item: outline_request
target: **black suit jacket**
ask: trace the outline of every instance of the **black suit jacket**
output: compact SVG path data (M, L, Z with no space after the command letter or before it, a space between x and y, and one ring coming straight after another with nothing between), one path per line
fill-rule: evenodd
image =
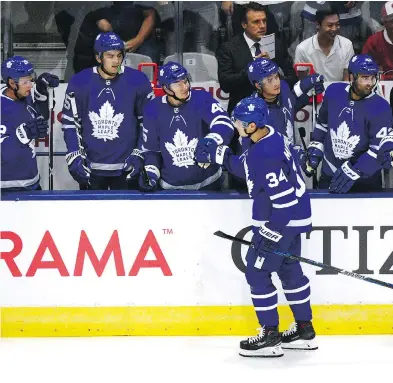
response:
M242 99L249 96L253 93L254 88L248 80L247 71L247 65L254 60L243 34L236 36L231 40L221 45L216 56L218 63L218 76L221 89L230 94L228 109L228 113L230 114L238 102ZM276 57L272 60L277 63L284 73L286 80L292 88L297 79L293 66L292 60L288 53L286 46L280 41L276 37L276 48L275 53Z

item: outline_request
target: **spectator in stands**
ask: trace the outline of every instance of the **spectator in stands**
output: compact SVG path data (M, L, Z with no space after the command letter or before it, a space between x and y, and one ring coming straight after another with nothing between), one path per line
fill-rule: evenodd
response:
M337 11L332 10L321 10L317 11L315 16L318 30L317 34L305 40L297 46L295 53L295 63L312 63L316 72L323 75L328 82L339 81L349 81L348 68L348 64L350 59L354 54L352 42L348 39L339 35L340 29L340 20ZM299 69L299 77L302 78L308 73L306 71L300 72L301 66Z
M331 1L328 2L324 1L307 1L301 14L303 21L303 40L307 39L315 34L318 21L317 22L316 15L317 11L322 10L334 10L339 15L340 21L340 34L345 37L353 41L358 38L361 24L363 19L360 7L362 2L350 1L345 2Z
M127 52L137 53L148 56L152 59L153 62L159 63L159 52L155 37L155 28L157 12L152 6L153 2L115 1L104 19L98 20L97 25L101 32L106 32L113 31L119 35L125 42L125 47Z
M155 39L151 37L155 21L155 10L148 3L145 5L133 2L113 2L113 6L98 9L88 13L82 23L75 46L74 65L75 74L82 70L96 65L96 61L93 48L96 36L101 32L105 32L112 31L116 33L125 41L126 47L126 51L149 55L153 61L159 61L159 56L158 49L155 49Z
M221 8L229 18L229 15L231 18L232 34L233 36L244 33L242 26L242 21L245 5L251 2L249 1L222 1ZM272 33L277 33L279 29L276 20L274 16L267 5L265 5L270 3L266 1L258 1L254 2L265 6L266 15L269 20L266 33L268 35Z
M285 43L276 38L275 41L275 57L270 57L260 42L262 37L266 35L268 21L265 7L257 3L251 2L244 6L244 12L242 20L242 25L244 33L236 36L231 40L223 44L218 51L217 55L218 65L218 75L221 88L226 92L230 93L230 97L228 107L228 113L231 113L235 105L242 99L249 96L253 93L254 89L248 79L247 72L248 63L257 58L262 57L266 57L271 59L278 64L285 76L292 87L297 80L293 67L293 63L287 51Z
M382 80L393 80L393 1L385 3L382 8L381 15L381 20L385 28L384 30L376 33L369 37L364 46L362 52L363 54L367 54L373 57L382 72L389 72L382 76Z

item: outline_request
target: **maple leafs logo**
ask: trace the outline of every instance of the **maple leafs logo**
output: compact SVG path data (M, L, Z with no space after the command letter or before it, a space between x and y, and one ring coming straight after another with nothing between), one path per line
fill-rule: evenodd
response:
M193 138L188 143L188 137L183 132L178 129L175 133L173 139L173 144L169 142L165 142L165 147L169 153L172 157L173 162L173 166L189 168L187 167L194 165L194 153L198 140L197 138Z
M113 140L118 137L118 130L124 118L124 114L122 113L115 114L114 108L112 106L109 101L106 101L99 110L99 115L91 110L89 113L89 117L91 122L93 126L93 131L92 136L105 141L109 140Z
M351 136L349 127L344 120L339 126L337 130L337 133L333 130L330 131L331 134L332 146L335 157L339 159L348 159L352 157L354 151L360 140L360 136L358 135Z

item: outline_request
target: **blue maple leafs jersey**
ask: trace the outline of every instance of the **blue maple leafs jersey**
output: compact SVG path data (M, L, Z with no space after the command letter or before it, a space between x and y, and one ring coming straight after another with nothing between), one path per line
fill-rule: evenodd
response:
M83 143L92 172L99 175L117 175L121 174L125 160L135 148L139 147L143 120L143 106L154 97L150 83L145 73L126 67L122 66L119 75L111 80L105 80L99 74L96 67L86 69L74 75L68 84L63 107L62 121L65 141L69 152L78 151L79 149L69 95L74 92L79 117L81 121L83 131L82 136Z
M16 129L22 124L34 118L41 116L37 103L34 103L30 94L25 100L13 100L4 94L6 87L1 92L1 119L0 134L1 156L1 189L22 188L31 189L39 182L40 178L37 166L35 147L35 140L30 141L28 144L22 144L16 134Z
M147 104L144 110L144 120L143 147L146 166L153 166L156 172L160 171L160 185L165 189L185 189L196 190L211 184L221 176L222 170L219 165L212 164L206 169L200 168L194 161L194 151L199 139L208 135L213 137L220 143L228 144L233 137L234 129L228 115L217 101L207 92L203 90L191 90L189 101L178 107L174 107L169 104L166 96L158 98Z
M319 113L316 126L312 134L312 141L321 143L324 154L324 158L321 171L328 177L332 177L335 172L345 161L350 160L352 164L363 173L364 177L370 177L383 167L377 160L378 149L381 139L386 136L391 129L393 123L391 110L387 101L375 93L363 99L355 101L350 98L350 86L344 83L333 83L327 89Z
M249 195L253 200L252 217L254 221L254 225L258 227L262 224L268 222L271 229L286 233L296 234L311 231L311 211L310 198L299 166L294 153L293 147L287 138L268 125L269 133L250 147L247 151L240 156L232 155L228 156L224 164L229 171L239 177L246 179Z
M281 87L277 102L270 103L266 102L269 112L267 120L267 124L275 127L276 131L286 136L293 145L295 144L295 117L297 112L306 105L308 104L309 97L306 95L297 96L294 91L291 91L289 86L285 80L280 80ZM251 146L251 140L247 138L241 138L241 142L242 146L241 151L243 152ZM253 97L260 97L257 91L253 93Z

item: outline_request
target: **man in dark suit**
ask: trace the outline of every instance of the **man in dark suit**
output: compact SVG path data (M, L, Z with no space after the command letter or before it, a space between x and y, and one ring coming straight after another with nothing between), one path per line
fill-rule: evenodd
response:
M263 57L270 58L267 52L261 51L262 47L259 42L266 33L267 29L267 18L265 8L261 5L255 2L251 2L244 6L244 15L242 25L244 33L236 36L231 40L223 44L218 51L217 55L218 67L218 75L221 89L230 94L228 109L228 113L230 114L238 102L242 99L251 95L255 89L248 80L247 69L247 64L256 58ZM276 37L275 44L275 56L272 60L276 62L284 74L286 80L292 88L297 79L293 66L293 62L288 53L286 45Z

